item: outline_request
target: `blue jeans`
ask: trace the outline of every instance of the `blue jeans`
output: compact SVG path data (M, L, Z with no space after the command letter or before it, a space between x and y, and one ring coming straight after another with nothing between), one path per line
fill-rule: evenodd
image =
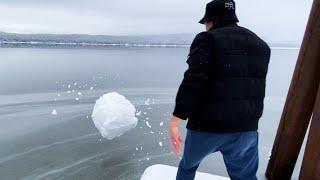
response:
M200 162L208 155L215 152L219 151L222 153L225 164L229 175L232 180L257 180L256 174L258 167L259 160L258 155L258 131L251 131L231 133L216 133L195 131L187 130L187 135L186 135L184 151L182 159L180 162L176 178L176 180L194 180L196 171L199 166Z

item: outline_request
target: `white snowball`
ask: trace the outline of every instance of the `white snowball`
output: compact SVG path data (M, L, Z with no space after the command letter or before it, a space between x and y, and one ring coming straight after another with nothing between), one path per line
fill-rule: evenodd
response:
M136 109L132 103L123 96L115 92L111 92L113 93L108 93L104 95L97 100L92 113L92 119L96 127L99 131L103 137L110 140L114 138L122 135L126 132L133 128L135 128L139 120L135 117Z

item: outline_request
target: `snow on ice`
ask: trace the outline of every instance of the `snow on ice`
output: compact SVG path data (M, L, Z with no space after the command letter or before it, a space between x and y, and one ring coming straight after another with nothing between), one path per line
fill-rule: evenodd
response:
M92 119L96 127L99 131L103 137L110 140L114 138L122 135L131 129L136 127L138 120L135 115L136 109L132 103L123 96L115 92L111 92L104 95L97 100L92 113Z
M171 180L175 180L176 178L177 168L175 167L170 166L166 165L157 164L149 167L145 170L140 180L164 180L162 179ZM212 175L207 173L197 172L196 175L195 180L228 180L230 179L225 177L214 175Z

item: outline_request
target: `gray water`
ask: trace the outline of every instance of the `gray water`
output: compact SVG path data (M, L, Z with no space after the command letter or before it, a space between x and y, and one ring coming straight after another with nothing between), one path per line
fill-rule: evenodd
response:
M177 166L180 159L172 153L167 131L168 121L173 108L175 95L184 72L187 67L186 62L187 48L155 48L112 47L101 49L42 49L0 48L0 179L6 180L17 179L76 179L135 180L139 179L145 168L154 164L164 164ZM260 158L259 179L264 179L264 175L293 71L299 50L273 49L269 69L264 113L259 125L259 152ZM90 117L95 100L103 94L111 91L116 91L124 95L136 106L137 110L142 112L137 127L120 137L110 141L102 139L92 122ZM207 157L199 167L199 171L225 176L227 173L220 154L214 154ZM297 179L301 163L301 156L296 167L293 179ZM145 124L146 118L151 123L151 129ZM151 106L144 105L147 99L151 100ZM181 127L185 135L185 122ZM57 111L57 115L52 114L53 109ZM163 142L163 146L159 146L159 142ZM164 121L163 127L159 124Z

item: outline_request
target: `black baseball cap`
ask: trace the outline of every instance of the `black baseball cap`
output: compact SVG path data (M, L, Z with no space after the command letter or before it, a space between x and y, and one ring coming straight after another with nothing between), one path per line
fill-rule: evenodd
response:
M206 9L204 17L198 22L202 24L203 24L207 21L222 21L220 20L227 21L233 21L237 22L239 21L236 15L235 10L236 9L235 2L232 0L214 0L212 1L206 5Z

